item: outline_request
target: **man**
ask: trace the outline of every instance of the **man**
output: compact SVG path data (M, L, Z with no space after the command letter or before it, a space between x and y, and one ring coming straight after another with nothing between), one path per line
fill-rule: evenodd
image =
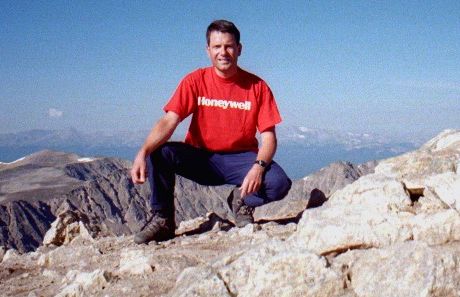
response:
M239 31L233 23L223 20L211 22L206 32L207 44L207 53L212 64L211 67L199 69L187 75L181 82L170 100L164 108L166 114L155 124L134 160L131 175L134 183L141 184L145 182L147 174L152 192L150 199L153 212L152 218L134 238L136 243L146 243L152 240L165 240L174 237L174 182L176 173L203 185L233 184L238 186L229 197L229 205L235 216L235 224L240 227L253 222L252 215L253 207L284 198L291 186L291 181L278 164L272 161L277 146L275 127L281 120L273 95L266 83L258 77L239 68L237 62L242 50ZM167 142L180 122L192 113L192 120L184 143L176 142ZM259 130L262 144L259 149L255 133Z

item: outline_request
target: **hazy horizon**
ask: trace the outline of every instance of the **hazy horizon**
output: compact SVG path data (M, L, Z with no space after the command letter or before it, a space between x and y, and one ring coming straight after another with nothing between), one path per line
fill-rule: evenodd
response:
M342 133L330 130L316 130L303 127L293 127L278 128L278 148L274 159L283 167L288 175L294 179L303 177L320 169L332 163L340 161L347 161L358 164L373 160L378 160L398 155L417 148L425 141L419 142L405 141L401 142L378 135ZM5 134L0 134L0 163L4 162L8 163L44 149L78 154L83 157L93 157L97 156L110 157L116 157L132 161L144 139L148 131L127 131L118 133L112 130L105 133L101 131L93 133L72 129L64 130L31 130L19 133ZM180 131L172 138L176 141L183 140L184 135Z

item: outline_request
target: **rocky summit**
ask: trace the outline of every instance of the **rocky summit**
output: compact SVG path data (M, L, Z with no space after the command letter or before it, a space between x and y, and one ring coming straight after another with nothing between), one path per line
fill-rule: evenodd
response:
M114 158L88 158L66 153L46 150L30 155L11 163L0 163L0 245L8 249L12 248L22 252L30 252L40 246L48 229L58 216L69 212L88 221L88 227L95 237L128 235L138 231L150 217L150 207L148 202L149 190L147 184L134 186L129 175L131 162ZM273 220L298 220L298 215L305 209L307 202L312 207L322 204L330 193L350 183L368 171L373 166L355 166L349 163L339 162L329 166L303 180L294 181L294 185L287 198L290 204L280 203L270 204L256 209L256 221ZM213 219L218 219L223 224L229 223L233 218L227 200L234 187L226 185L217 187L202 186L178 176L175 189L176 224L203 216L210 212L214 212Z
M20 185L12 183L20 173L17 168L23 166L35 166L55 177L57 188L45 180L35 183L53 188L52 207L43 207L54 221L48 224L49 230L40 237L42 244L34 251L22 254L6 245L0 252L0 290L4 296L245 296L341 296L350 297L373 296L460 296L460 131L446 130L417 150L397 157L359 166L346 163L333 164L317 173L295 182L292 190L285 199L256 209L256 223L233 229L225 198L232 187L204 187L179 178L176 184L176 220L179 227L173 240L145 245L134 245L131 233L109 234L100 231L129 227L129 211L133 206L115 198L124 195L121 187L108 177L113 173L123 182L127 177L121 173L130 165L121 163L104 172L94 169L108 161L94 160L83 163L77 156L60 162L65 165L27 163L27 158L12 164L0 164L0 173L7 172L10 183L1 178L2 205L9 203L46 203L46 197L17 201ZM108 184L99 186L100 194L82 194L79 203L72 203L73 199L62 186L81 194L82 188L92 189L105 180ZM144 206L147 193L138 196L138 211L148 216ZM90 198L101 195L113 209L100 206ZM92 209L98 209L105 220L99 229ZM130 193L143 193L140 187L131 185L126 181ZM3 235L12 233L2 216ZM107 213L118 213L121 221L113 220ZM29 172L30 179L42 177ZM68 167L85 168L72 171ZM13 226L22 226L18 219Z

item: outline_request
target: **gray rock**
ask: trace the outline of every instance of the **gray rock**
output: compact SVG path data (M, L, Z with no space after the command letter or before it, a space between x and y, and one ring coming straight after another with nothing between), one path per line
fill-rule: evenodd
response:
M55 218L50 205L42 201L34 201L30 202L26 201L12 201L0 206L0 244L8 248L13 248L23 252L33 250L41 244L44 235L49 228L51 223Z
M460 251L459 246L434 247L416 241L412 242L402 243L383 249L374 249L363 251L356 251L342 255L335 260L333 266L340 267L347 275L347 284L359 297L364 296L382 297L391 296L399 297L412 296L425 296L429 297L440 296L460 296Z
M126 161L113 158L81 158L76 155L49 151L43 151L29 156L21 160L4 166L0 170L0 229L0 244L10 248L15 248L22 252L31 251L40 245L46 232L58 214L64 211L73 211L87 215L89 222L89 229L96 231L101 235L115 235L130 234L139 229L146 222L150 212L148 201L148 189L147 185L139 186L134 186L128 174L130 163Z
M242 253L237 253L229 257L225 257L209 266L205 265L185 271L178 277L172 296L205 296L204 294L192 295L196 292L206 292L212 288L210 284L216 285L220 288L226 288L230 296L287 296L343 296L345 291L342 285L342 275L329 268L326 260L303 249L291 249L286 242L274 240L267 240L266 242ZM191 285L193 291L189 290Z
M331 207L324 207L305 211L298 225L297 232L289 239L297 246L303 247L317 254L326 255L340 253L354 249L365 249L373 247L382 247L390 245L396 242L411 240L413 237L412 230L409 224L398 216L391 213L383 213L375 209L370 209L366 207L350 206ZM407 214L407 216L412 216L412 214Z
M129 175L130 162L113 158L82 158L74 154L49 151L43 151L28 156L16 162L2 165L0 171L0 244L24 252L36 249L42 242L45 234L58 214L67 211L84 214L89 222L84 225L92 232L100 236L117 235L128 235L138 231L150 217L149 192L148 184L134 186ZM303 180L295 181L292 189L286 198L281 201L264 206L256 211L257 220L261 221L298 219L299 215L304 208L304 202L287 202L295 197L309 201L308 207L320 206L331 193L358 178L365 172L370 171L373 165L357 166L342 162L327 167ZM214 212L225 225L233 218L227 203L227 199L234 187L229 185L217 186L203 186L178 176L175 190L176 224Z
M206 232L211 230L216 231L223 229L227 229L234 224L229 221L223 219L214 213L207 213L206 216L197 217L191 220L185 221L180 222L179 226L176 228L175 233L176 236L197 234Z
M119 267L119 273L124 274L128 273L134 275L144 275L148 273L152 273L154 268L152 264L152 255L148 255L142 250L123 250L121 253L121 257Z
M0 263L1 263L6 252L6 250L4 246L0 246Z
M255 222L280 221L288 221L292 220L294 221L298 220L299 215L306 209L309 202L308 200L281 200L266 204L256 208L253 215Z
M288 194L283 200L270 203L256 208L254 215L255 221L263 222L275 220L278 221L298 221L302 212L307 208L314 208L323 205L332 194L355 181L361 177L372 172L377 163L375 160L370 162L356 166L348 162L339 162L328 165L317 172L302 179L294 181L291 189Z
M73 270L68 272L64 280L67 284L55 297L69 297L67 296L81 297L95 294L93 292L101 291L103 289L108 286L112 276L109 272L103 271L99 269L91 272L81 272Z
M353 182L362 176L372 172L377 162L373 161L364 164L356 166L348 162L341 162L333 163L321 169L317 172L294 182L289 193L285 199L299 200L300 199L309 199L313 190L320 191L327 198L336 191ZM318 204L322 204L320 200Z
M89 229L89 220L87 216L83 214L68 210L63 212L58 215L56 220L51 224L51 227L46 233L43 240L43 245L53 245L58 246L69 243L77 236L82 236L88 239L92 240L96 235L90 233Z
M231 297L235 296L228 289L225 283L211 267L198 267L200 268L191 267L185 269L179 276L176 285L168 296L173 297Z
M229 220L232 219L231 213L227 203L227 199L235 186L230 185L214 186L204 186L193 182L178 175L176 178L175 196L176 218L176 223L178 223L202 216L206 216L206 213L213 212L223 219Z
M2 258L2 262L11 261L15 259L20 256L20 255L17 250L13 249L9 249L8 251L7 249L5 253L4 251L4 254Z

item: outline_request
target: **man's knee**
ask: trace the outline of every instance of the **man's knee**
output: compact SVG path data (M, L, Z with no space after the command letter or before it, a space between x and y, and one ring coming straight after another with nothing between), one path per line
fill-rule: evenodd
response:
M176 152L182 144L179 142L167 142L152 152L150 156L154 164L159 162L163 163L166 161L167 163L171 163L175 158Z
M287 194L291 188L292 182L280 167L281 170L271 176L266 182L266 191L267 197L270 201L274 201L283 199Z
M274 186L276 194L274 198L274 200L280 200L284 198L286 196L290 189L292 184L292 182L287 176L283 178L280 178L276 181Z

